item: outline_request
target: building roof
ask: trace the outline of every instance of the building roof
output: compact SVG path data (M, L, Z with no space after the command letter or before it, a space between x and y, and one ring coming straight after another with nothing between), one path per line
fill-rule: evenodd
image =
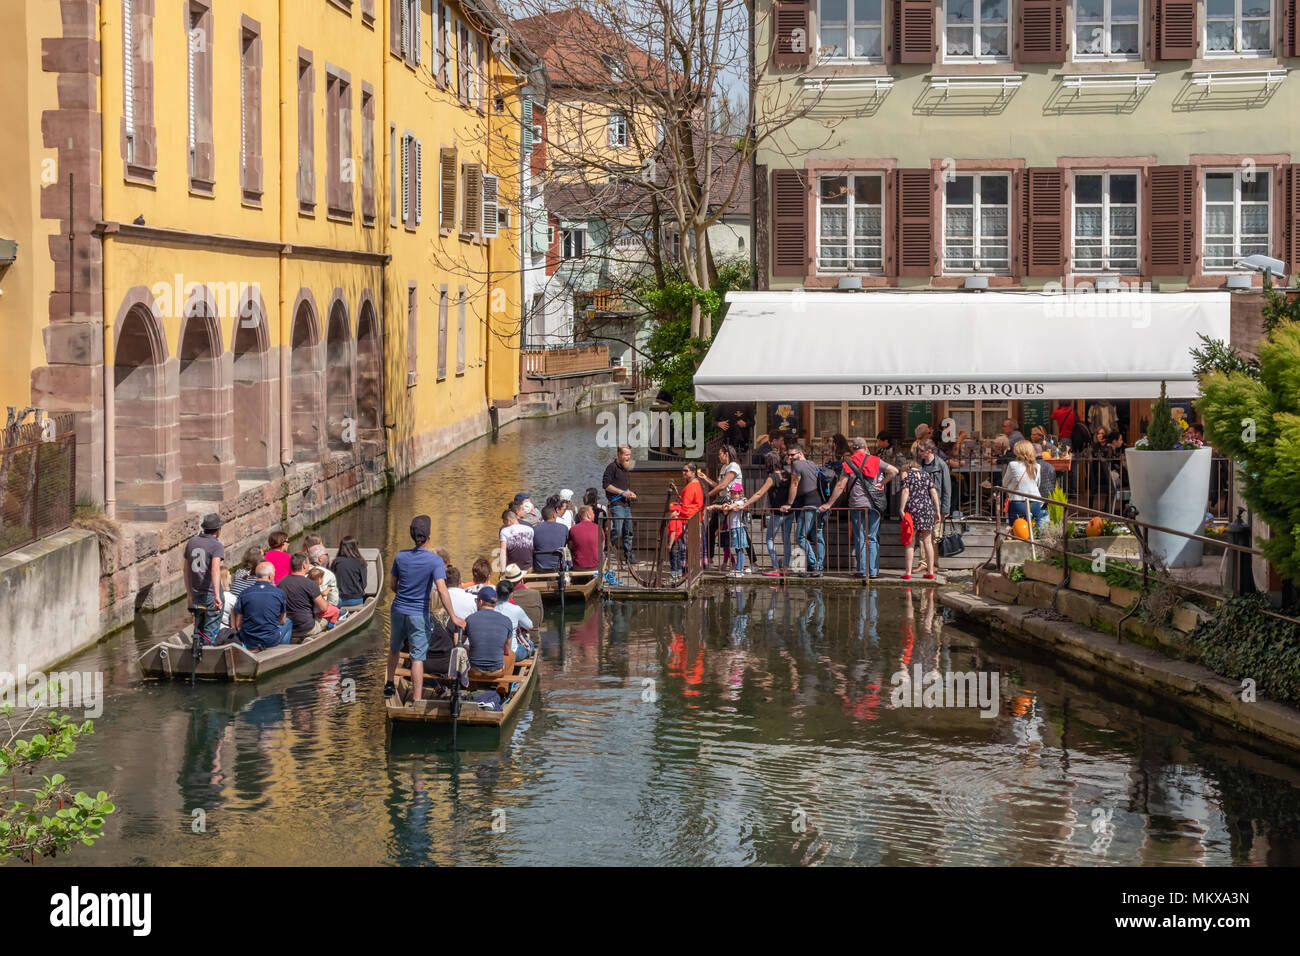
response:
M618 85L621 76L631 73L643 79L667 75L664 62L630 42L611 27L595 18L586 10L576 7L512 21L513 27L526 46L542 60L551 86L594 89Z

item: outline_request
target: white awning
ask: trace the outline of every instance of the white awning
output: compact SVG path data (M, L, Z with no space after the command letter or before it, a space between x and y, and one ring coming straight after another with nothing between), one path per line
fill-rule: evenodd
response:
M1157 398L1163 380L1172 399L1198 395L1190 349L1199 345L1198 333L1229 342L1231 294L1220 292L1151 293L1144 292L1061 293L1013 292L730 292L728 314L694 378L697 401L895 400Z

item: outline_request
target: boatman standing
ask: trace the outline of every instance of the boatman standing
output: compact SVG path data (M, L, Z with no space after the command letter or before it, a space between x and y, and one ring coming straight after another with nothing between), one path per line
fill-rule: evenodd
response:
M623 445L618 448L616 459L605 468L602 481L609 505L609 546L614 547L621 543L625 561L630 567L635 565L633 550L634 533L631 518L630 502L636 499L636 493L630 490L630 470L632 451L630 445Z
M195 632L201 636L205 644L214 645L220 628L222 613L221 594L219 586L221 566L224 556L224 547L218 539L222 522L217 514L211 513L202 518L201 533L188 539L184 549L185 577L189 608L194 615Z
M431 593L435 587L452 624L461 629L465 626L464 620L455 613L445 578L445 567L441 558L427 547L431 530L431 518L420 514L412 520L409 531L415 547L398 553L391 568L389 586L394 595L390 613L390 648L384 696L390 699L395 693L394 679L399 656L404 644L409 644L413 701L422 700L425 659L428 655L431 626L430 603Z

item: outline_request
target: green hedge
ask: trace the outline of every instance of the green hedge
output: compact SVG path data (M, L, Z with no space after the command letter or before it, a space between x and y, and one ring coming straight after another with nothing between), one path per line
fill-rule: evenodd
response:
M1225 601L1212 618L1200 624L1189 636L1189 644L1199 654L1203 664L1218 673L1235 680L1254 679L1257 693L1264 697L1300 705L1300 625L1259 613L1270 607L1261 595L1252 595Z

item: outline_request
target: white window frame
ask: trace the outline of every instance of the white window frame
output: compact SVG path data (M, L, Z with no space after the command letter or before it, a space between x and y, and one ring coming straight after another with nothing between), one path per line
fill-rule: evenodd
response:
M628 146L628 118L625 112L618 110L610 110L607 127L608 135L608 146L614 148L624 148Z
M1071 40L1072 60L1084 62L1135 62L1144 60L1144 16L1145 4L1140 0L1136 11L1137 43L1137 52L1132 54L1110 53L1111 33L1114 25L1113 14L1113 0L1104 0L1103 21L1101 26L1104 52L1092 52L1082 50L1078 40L1079 16L1078 0L1072 0L1075 33Z
M971 268L957 268L948 266L947 189L948 181L941 181L941 208L940 213L941 235L941 267L943 275L1006 275L1010 273L1012 250L1012 235L1011 224L1014 213L1014 199L1011 172L972 172L955 173L957 178L972 176L972 262L976 264ZM981 180L987 177L998 177L1007 180L1007 230L1006 234L1007 258L1002 265L994 267L980 265L980 251L983 239L980 229L983 204L980 192Z
M847 274L884 275L885 242L888 229L885 191L886 187L884 171L837 171L818 174L816 186L815 231L816 270L818 274ZM855 181L858 176L879 179L881 199L880 266L861 268L855 265L854 243L855 239L853 228L855 220ZM846 223L847 227L845 265L833 267L823 264L822 247L822 199L821 180L847 177Z
M1264 243L1266 255L1273 255L1274 206L1273 170L1267 167L1259 167L1252 170L1231 167L1223 168L1211 167L1202 170L1202 199L1200 212L1202 227L1202 272L1206 274L1222 274L1243 272L1235 265L1241 258L1252 253L1243 253L1241 184L1245 175L1251 175L1264 182L1268 190L1268 197L1262 202L1252 200L1248 205L1263 205L1267 215L1267 231ZM1208 207L1211 203L1206 182L1210 174L1231 174L1233 178L1233 206L1232 263L1228 265L1211 265L1209 253L1211 238L1209 231Z
M560 228L560 258L564 261L583 259L588 255L587 226L583 225ZM581 236L581 252L576 255L565 254L566 241L571 237Z
M883 27L884 11L887 0L879 0L880 16L876 21L857 23L856 4L862 0L846 0L846 20L843 24L849 49L841 54L827 53L826 56L834 63L846 62L863 63L883 63L884 39ZM876 30L880 35L880 44L881 56L856 56L850 52L854 47L855 34L858 29ZM829 49L822 39L822 32L826 25L823 19L821 0L818 2L818 30L817 47L818 51ZM835 27L840 28L841 24L836 22Z
M986 55L975 52L980 49L981 44L979 40L983 26L981 18L980 0L970 0L973 4L974 19L971 25L972 31L972 54L951 54L947 53L949 22L947 14L951 0L944 0L942 7L942 35L941 46L942 62L969 63L981 62L988 63L1005 63L1011 61L1011 48L1014 41L1013 32L1016 21L1015 0L1007 0L1006 33L1006 52L998 55Z
M1232 50L1211 50L1209 40L1210 10L1207 2L1203 7L1201 13L1203 21L1202 42L1203 54L1205 58L1263 58L1273 56L1277 42L1277 28L1276 19L1279 0L1269 0L1269 12L1266 18L1255 17L1243 18L1242 12L1243 4L1249 0L1234 0L1233 28L1234 32L1234 45ZM1241 50L1243 19L1249 22L1267 21L1269 29L1268 40L1264 48L1259 50ZM1223 19L1215 16L1216 21Z
M1139 171L1130 169L1108 169L1100 170L1078 169L1073 172L1074 181L1071 190L1070 227L1071 249L1070 254L1071 272L1091 275L1105 273L1136 275L1141 272L1142 250L1142 179ZM1077 177L1086 175L1100 175L1102 179L1102 200L1101 205L1102 227L1102 253L1100 257L1102 265L1098 268L1081 268L1078 263L1079 255L1077 251L1078 236L1076 232L1078 200ZM1135 198L1136 232L1134 237L1135 253L1133 266L1123 268L1111 265L1111 244L1113 238L1110 234L1111 188L1110 183L1111 177L1126 175L1135 177Z

